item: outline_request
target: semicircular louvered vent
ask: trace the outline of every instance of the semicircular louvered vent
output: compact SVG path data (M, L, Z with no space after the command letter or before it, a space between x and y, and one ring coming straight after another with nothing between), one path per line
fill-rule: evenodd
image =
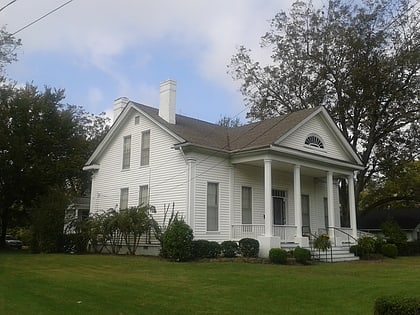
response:
M305 145L322 149L324 149L324 145L323 142L320 137L314 134L310 134L306 139L305 141Z

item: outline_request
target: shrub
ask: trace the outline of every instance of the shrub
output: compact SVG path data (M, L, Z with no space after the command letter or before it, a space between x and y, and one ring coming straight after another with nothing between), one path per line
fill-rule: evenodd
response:
M304 248L298 247L296 247L293 252L293 255L296 260L296 262L303 264L307 264L310 259L311 261L311 254L310 250Z
M392 258L396 258L398 255L398 249L396 245L394 244L383 244L381 250L381 252L384 256Z
M391 220L389 220L382 224L381 228L384 235L388 243L399 244L403 244L407 242L407 238L405 234L401 229L399 225L395 221Z
M271 248L269 252L269 258L272 263L277 264L286 264L287 262L288 254L286 250L279 248Z
M161 255L165 258L176 261L185 261L191 258L191 251L193 236L193 232L191 228L181 219L175 219L171 225L167 228L162 237L162 242Z
M259 243L257 240L250 238L244 238L239 241L239 246L240 252L243 257L258 257L259 247Z
M331 242L328 234L320 234L314 241L314 248L320 250L325 251L329 248L331 248Z
M197 259L205 258L209 241L205 240L193 240L191 244L191 250L192 258Z
M191 250L192 258L196 259L207 258L215 258L219 256L221 249L220 244L216 242L212 241L204 240L193 240L191 245Z
M402 314L407 315L411 315L420 314L420 297L413 297L391 296L383 296L385 297L380 297L376 299L374 307L374 315L398 315Z
M358 255L362 258L369 259L371 255L371 254L375 253L375 239L371 237L365 236L358 239L358 247L357 245Z
M373 240L375 241L374 246L374 252L377 253L382 253L382 247L385 243L386 245L386 240L384 238L380 237L377 237Z
M237 242L233 241L225 241L221 243L221 251L224 257L231 258L233 258L237 256L239 249Z

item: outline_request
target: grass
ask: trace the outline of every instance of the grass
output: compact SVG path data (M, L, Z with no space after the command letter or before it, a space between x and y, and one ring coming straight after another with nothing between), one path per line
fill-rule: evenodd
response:
M0 314L12 315L18 314L179 314L373 314L374 300L379 296L392 294L411 295L418 291L420 280L420 257L402 258L371 262L362 261L358 262L328 264L322 263L309 266L287 266L230 262L210 262L174 263L151 257L108 256L88 255L36 255L13 253L0 253Z

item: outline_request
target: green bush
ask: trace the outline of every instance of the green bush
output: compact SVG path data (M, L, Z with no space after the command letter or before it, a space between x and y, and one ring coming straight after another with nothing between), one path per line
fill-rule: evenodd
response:
M383 244L381 250L381 252L384 256L392 258L396 258L398 255L398 249L396 245L394 244Z
M400 315L402 314L407 315L416 315L420 314L420 297L413 297L391 296L383 296L385 297L380 297L376 299L374 307L374 315Z
M400 257L401 256L412 256L420 254L420 241L410 241L406 243L406 248L401 251L401 246L398 247Z
M357 245L358 255L362 258L369 259L371 255L375 253L375 239L376 238L365 236L358 239L358 247Z
M221 251L221 247L219 243L211 241L205 240L193 240L191 246L192 244L191 250L192 258L196 259L207 258L215 258L219 256Z
M277 264L286 264L287 262L288 254L286 250L279 248L271 248L269 252L269 258L272 263Z
M256 239L248 238L244 238L239 241L239 248L240 252L243 257L258 257L259 249L259 243Z
M373 240L375 240L374 247L374 252L377 253L382 253L382 247L385 243L386 245L386 240L383 238L381 237L377 237Z
M392 220L389 220L382 224L381 228L384 235L388 243L398 244L402 244L407 242L407 238L405 234L400 227L396 222Z
M171 225L167 228L162 237L162 242L161 255L165 258L176 261L185 261L191 258L192 252L192 248L193 232L191 228L181 219L175 219Z
M304 248L298 247L296 247L293 252L293 255L296 260L296 262L303 264L307 264L311 259L311 254L310 250Z
M225 241L221 243L221 251L224 257L231 258L233 258L237 256L239 249L237 242L233 241Z

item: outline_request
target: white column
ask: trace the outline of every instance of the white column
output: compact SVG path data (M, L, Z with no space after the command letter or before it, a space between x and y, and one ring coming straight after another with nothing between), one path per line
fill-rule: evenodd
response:
M271 237L272 235L273 216L272 211L272 175L271 164L272 160L266 159L264 161L264 189L265 211L265 236Z
M332 242L334 242L335 236L335 232L333 228L335 225L334 201L333 178L333 172L329 171L327 174L327 188L328 208L328 220L329 224L328 233Z
M187 158L187 167L188 173L187 177L188 181L187 185L188 187L187 208L188 213L186 217L187 218L187 222L193 230L194 232L194 218L195 212L194 214L195 204L195 189L196 167L196 160L191 158Z
M353 174L348 176L348 189L349 197L348 195L349 201L350 222L350 226L352 230L352 236L357 239L357 228L356 211L355 200L354 183L354 179Z
M233 224L235 224L234 217L234 192L234 173L235 175L234 166L232 165L230 165L229 178L229 187L230 191L229 195L230 201L229 205L230 207L230 222L229 227L230 225L230 239L233 239Z
M301 199L301 171L300 173L301 168L300 165L295 165L294 168L294 194L295 216L295 224L297 228L297 232L296 237L301 239L302 235L302 220Z

